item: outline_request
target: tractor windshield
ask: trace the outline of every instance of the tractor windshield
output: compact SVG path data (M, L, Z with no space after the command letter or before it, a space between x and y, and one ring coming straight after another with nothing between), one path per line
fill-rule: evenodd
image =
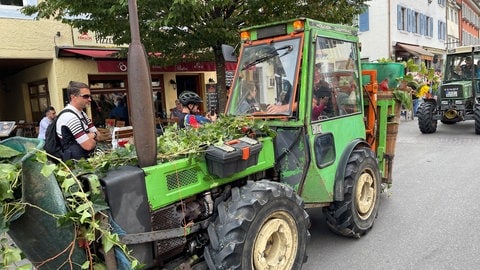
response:
M292 102L294 94L294 87L297 83L296 78L299 62L300 43L300 38L293 39L272 41L270 39L268 43L256 43L252 45L245 46L238 62L238 73L232 85L227 110L227 114L234 115L246 115L250 114L261 115L292 115Z
M480 52L472 54L472 53L457 54L453 54L447 55L446 61L446 65L445 80L446 82L455 81L469 80L476 79L480 79Z

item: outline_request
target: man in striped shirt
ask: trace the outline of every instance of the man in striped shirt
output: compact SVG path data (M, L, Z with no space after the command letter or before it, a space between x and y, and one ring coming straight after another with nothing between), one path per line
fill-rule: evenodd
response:
M56 124L56 129L57 135L61 140L63 151L62 161L73 159L78 160L82 158L87 158L95 149L97 142L97 130L96 128L83 110L91 103L91 93L88 85L84 83L71 81L67 88L67 92L70 102L62 111L59 115Z

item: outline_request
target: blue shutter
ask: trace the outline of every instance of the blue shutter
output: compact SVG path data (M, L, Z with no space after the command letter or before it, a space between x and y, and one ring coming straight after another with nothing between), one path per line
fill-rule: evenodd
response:
M412 11L409 9L407 9L407 31L410 32L412 31L412 26L413 28L412 21Z
M402 12L402 6L398 5L397 6L397 29L400 30L405 30L404 27L404 22L403 24L404 18L401 16L403 15Z
M425 22L426 16L424 14L420 14L420 29L419 34L424 35L425 35Z
M367 9L364 13L360 14L359 19L359 31L364 32L369 30L369 9Z

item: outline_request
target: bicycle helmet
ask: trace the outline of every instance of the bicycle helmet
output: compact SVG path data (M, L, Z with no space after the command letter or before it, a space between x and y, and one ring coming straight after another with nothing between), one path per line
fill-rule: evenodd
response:
M183 91L179 96L179 100L182 105L186 106L190 104L197 104L202 102L202 100L198 94L194 92L190 91Z

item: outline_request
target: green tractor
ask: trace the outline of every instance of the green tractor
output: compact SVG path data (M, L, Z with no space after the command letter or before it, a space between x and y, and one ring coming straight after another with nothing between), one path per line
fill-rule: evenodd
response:
M452 49L446 54L445 65L445 69L443 81L439 88L437 99L429 98L425 100L419 107L417 112L419 129L423 133L432 133L436 132L438 119L444 124L454 124L461 121L471 120L475 120L475 133L480 135L480 112L479 108L480 80L480 76L478 64L480 59L480 46L465 46Z
M242 116L265 122L277 133L274 137L256 132L225 144L209 146L200 158L182 158L168 162L145 166L125 166L111 170L100 180L111 218L116 226L122 229L121 239L146 268L175 269L300 269L307 258L306 253L310 224L306 208L315 208L324 213L326 222L333 232L350 237L358 238L370 231L377 216L383 184L391 184L395 141L387 133L388 127L397 128L395 102L391 93L377 93L376 70L361 71L357 29L348 26L331 24L303 18L242 29L242 44L225 114L229 116ZM50 256L38 257L40 247L36 246L28 258L35 263L44 261ZM107 261L107 266L114 270L119 257ZM362 76L368 76L370 83L362 85ZM231 50L226 45L225 55L231 57ZM138 156L143 155L139 147Z

